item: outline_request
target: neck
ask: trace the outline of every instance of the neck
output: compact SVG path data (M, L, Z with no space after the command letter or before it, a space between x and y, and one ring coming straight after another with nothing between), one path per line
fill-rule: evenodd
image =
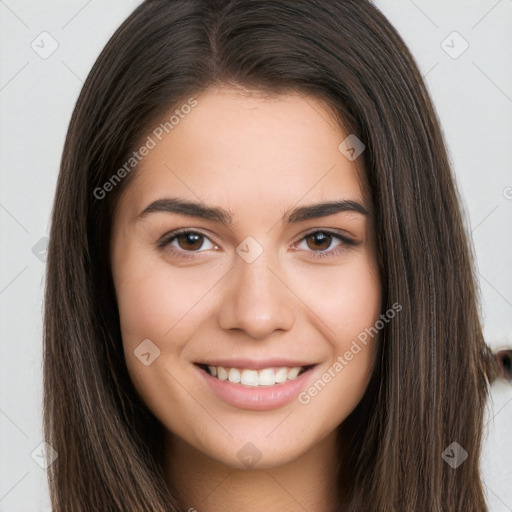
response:
M320 512L331 512L336 509L338 494L336 487L337 467L337 454L336 431L334 431L307 452L291 462L279 466L266 469L233 469L205 455L177 437L167 434L165 451L167 476L173 488L178 489L186 510L202 512L224 511L231 512L242 510L246 512L259 512L263 510L286 510L291 512L309 510Z

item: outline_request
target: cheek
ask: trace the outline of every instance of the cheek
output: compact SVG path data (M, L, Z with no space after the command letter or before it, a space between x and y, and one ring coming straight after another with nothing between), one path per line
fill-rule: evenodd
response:
M338 320L335 324L335 330L344 333L344 341L348 334L352 341L368 327L373 326L378 318L381 308L381 292L380 281L377 274L377 270L372 266L362 264L355 267L352 272L343 277L338 289L332 287L331 291L332 297L329 302L332 306L330 312L331 317Z
M330 311L331 318L337 319L334 325L334 331L340 334L336 336L335 349L336 357L342 355L345 375L346 387L350 388L353 383L355 392L359 388L361 396L365 388L373 367L373 359L379 334L369 330L374 327L381 311L381 287L376 266L363 263L355 268L353 273L345 277L338 294L334 291L330 304L335 304L337 311ZM374 333L371 337L369 332Z
M314 280L308 279L307 286L303 288L309 309L317 315L316 326L323 332L329 347L330 356L322 368L319 377L302 396L300 403L311 406L317 411L326 411L330 413L318 416L323 418L325 428L333 428L346 418L357 405L364 394L373 369L375 349L378 342L378 334L368 335L369 330L377 323L381 309L381 289L377 269L372 260L362 257L345 266L327 267L316 273Z
M116 281L116 290L121 326L123 333L123 341L130 344L146 338L158 340L164 342L168 334L179 321L181 328L186 322L181 321L199 300L204 284L199 278L182 271L171 272L168 264L159 261L155 263L154 259L142 254L127 258L118 267L118 277Z
M211 305L205 296L215 283L215 272L210 272L208 276L193 269L177 269L173 271L164 260L155 261L155 257L143 251L135 251L125 253L124 258L119 258L116 262L114 277L119 313L123 347L127 366L133 380L141 393L147 397L152 397L152 385L161 390L168 376L164 369L179 366L184 363L180 358L188 341L194 334ZM150 366L144 366L137 357L143 340L149 340L157 347L152 349L158 356Z
M171 299L175 294L171 283L166 280L162 280L158 274L153 271L149 271L141 275L137 273L137 264L127 266L125 275L130 277L124 277L116 287L116 291L122 332L125 345L139 342L146 338L153 339L160 339L163 333L171 327L174 308ZM134 272L129 272L131 267Z
M376 265L362 253L359 258L354 258L348 265L327 266L303 275L297 283L298 294L311 311L315 313L324 325L323 331L329 340L342 348L352 337L356 337L366 328L374 324L378 318L381 306L381 288Z
M193 287L187 286L183 279L169 271L169 267L151 257L143 252L127 251L123 258L119 258L115 263L114 279L119 313L123 347L127 368L133 383L142 399L151 410L158 410L161 405L159 401L163 394L172 398L173 393L169 386L169 374L164 370L175 367L183 345L191 333L187 331L189 324L181 319L187 318L187 312L196 299ZM145 364L142 354L149 352L149 364Z

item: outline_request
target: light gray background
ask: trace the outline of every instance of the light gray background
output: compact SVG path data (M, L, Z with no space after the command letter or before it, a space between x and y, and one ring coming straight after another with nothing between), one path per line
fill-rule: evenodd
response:
M71 113L83 82L96 58L112 33L140 2L133 0L45 0L0 0L0 119L1 161L0 226L2 245L0 268L1 342L0 434L1 438L0 486L0 512L50 511L45 471L36 463L42 442L41 409L42 304L44 277L44 238L49 234L49 219L64 139ZM487 341L494 348L512 344L512 240L512 0L380 0L375 2L398 30L412 51L426 80L441 122L474 241L482 298L482 311ZM493 385L492 399L488 406L484 451L482 463L488 501L491 512L512 511L512 469L510 463L512 448L512 387L501 383ZM42 53L51 50L51 38L39 35L46 30L59 45L54 53L43 59L32 47ZM470 46L458 56L465 44Z

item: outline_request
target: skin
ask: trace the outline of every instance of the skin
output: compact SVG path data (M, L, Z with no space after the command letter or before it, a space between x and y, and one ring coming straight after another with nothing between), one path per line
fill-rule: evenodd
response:
M271 97L226 86L209 90L197 96L198 105L139 163L133 180L121 196L112 227L111 262L118 303L127 367L138 393L166 430L167 477L181 492L186 506L199 511L331 510L335 502L336 429L353 410L363 396L373 368L376 339L371 341L306 405L295 400L274 410L250 411L227 404L198 378L194 362L211 358L232 357L263 358L273 356L296 357L316 364L304 389L319 379L350 346L360 333L378 321L381 305L381 290L377 268L372 218L352 210L290 224L284 221L286 213L300 206L347 199L366 205L356 162L349 161L337 148L346 135L322 101L305 95L280 95ZM152 201L170 196L225 208L234 217L231 225L169 212L155 212L137 217ZM162 236L181 227L205 234L194 246L181 236L162 249L156 245ZM235 250L250 235L264 248L262 254L249 264ZM145 338L159 348L161 354L147 367L133 353ZM249 469L236 454L250 441L262 456L256 465ZM323 230L335 231L358 242L356 246L346 245L335 237L319 243L309 234Z

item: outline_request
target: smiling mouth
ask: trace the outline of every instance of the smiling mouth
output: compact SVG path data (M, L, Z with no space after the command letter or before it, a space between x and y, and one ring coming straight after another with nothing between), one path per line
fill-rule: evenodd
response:
M204 364L197 364L201 369L211 376L219 380L250 387L267 387L279 385L295 379L316 365L290 367L272 367L259 369L241 368L231 368L220 366L211 366Z

